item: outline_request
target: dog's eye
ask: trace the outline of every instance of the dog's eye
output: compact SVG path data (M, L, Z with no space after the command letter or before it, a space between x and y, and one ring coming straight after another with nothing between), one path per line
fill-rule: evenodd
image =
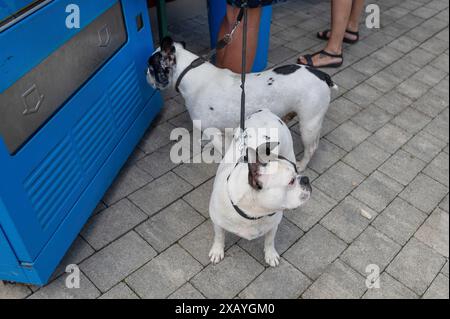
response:
M290 186L294 185L294 184L296 180L296 178L294 178L290 181L289 185L292 185Z

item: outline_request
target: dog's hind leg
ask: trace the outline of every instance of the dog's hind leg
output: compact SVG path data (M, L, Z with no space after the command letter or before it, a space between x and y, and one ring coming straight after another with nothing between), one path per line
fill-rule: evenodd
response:
M276 226L269 231L265 236L265 247L264 245L265 259L266 263L270 265L272 267L277 267L279 264L280 257L278 253L275 248L275 237L277 232L278 226L277 224Z
M322 120L317 123L307 123L303 126L300 122L300 131L302 140L304 147L304 154L302 160L297 164L299 171L303 172L306 168L318 147L319 146L321 129L322 127Z
M224 258L225 236L225 230L215 224L214 225L214 234L215 232L214 242L212 247L209 253L210 260L213 264L217 264L218 263Z

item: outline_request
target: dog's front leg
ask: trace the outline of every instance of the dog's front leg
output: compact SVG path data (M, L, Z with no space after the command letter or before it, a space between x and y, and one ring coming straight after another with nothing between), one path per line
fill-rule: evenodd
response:
M265 236L265 244L264 248L265 254L265 259L266 263L270 265L272 267L277 267L279 264L280 257L278 253L275 248L275 237L277 232L278 226L278 225L271 229Z
M210 260L213 264L217 264L218 263L224 258L225 236L225 230L222 228L214 224L214 231L215 235L214 238L214 242L209 254Z

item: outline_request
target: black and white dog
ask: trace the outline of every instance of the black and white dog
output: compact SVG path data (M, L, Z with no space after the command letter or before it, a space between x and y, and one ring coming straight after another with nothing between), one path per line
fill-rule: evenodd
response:
M174 42L171 38L164 38L161 45L149 59L148 64L147 81L155 88L163 90L172 85L177 87L185 100L187 109L193 121L200 121L202 128L216 128L225 133L225 128L238 128L240 116L241 80L240 75L225 69L220 69L209 63L204 63L184 73L199 57L185 49L183 44ZM249 74L247 78L246 90L247 94L247 102L246 106L248 114L252 114L262 108L267 108L280 117L293 112L298 115L302 140L305 149L303 158L298 164L298 170L304 171L318 147L323 120L328 110L331 98L331 89L337 89L329 75L318 70L294 64L275 68L264 72ZM225 143L226 147L230 146L233 136L225 136Z

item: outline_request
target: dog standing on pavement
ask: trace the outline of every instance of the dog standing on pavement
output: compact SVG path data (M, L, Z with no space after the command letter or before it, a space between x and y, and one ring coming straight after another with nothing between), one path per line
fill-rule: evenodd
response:
M266 109L261 110L249 117L245 124L248 134L248 150L246 158L241 157L239 138L234 138L219 167L215 180L209 208L210 216L214 226L215 237L209 256L212 263L218 263L224 258L225 232L228 231L248 240L252 240L265 235L265 261L272 267L278 266L280 257L275 248L275 238L279 224L283 216L283 211L287 209L291 210L299 207L309 200L312 189L308 177L300 175L296 167L292 136L288 127L275 115Z
M202 128L217 128L224 134L226 128L236 128L239 124L241 89L241 79L239 75L225 69L221 69L208 62L200 63L195 68L191 68L193 62L199 60L198 56L186 50L183 44L175 42L168 37L163 40L160 48L150 57L148 64L147 81L155 88L163 90L172 85L180 92L185 100L188 111L193 121L200 121ZM261 73L248 74L246 83L247 99L246 107L248 114L252 114L262 107L268 108L280 118L290 113L296 113L299 119L300 131L304 149L304 156L298 164L298 170L304 171L318 147L324 118L328 110L331 98L331 89L338 89L329 75L318 70L295 64L278 67ZM226 151L231 142L233 136L225 136ZM215 145L221 151L221 145ZM212 141L223 140L219 138Z

